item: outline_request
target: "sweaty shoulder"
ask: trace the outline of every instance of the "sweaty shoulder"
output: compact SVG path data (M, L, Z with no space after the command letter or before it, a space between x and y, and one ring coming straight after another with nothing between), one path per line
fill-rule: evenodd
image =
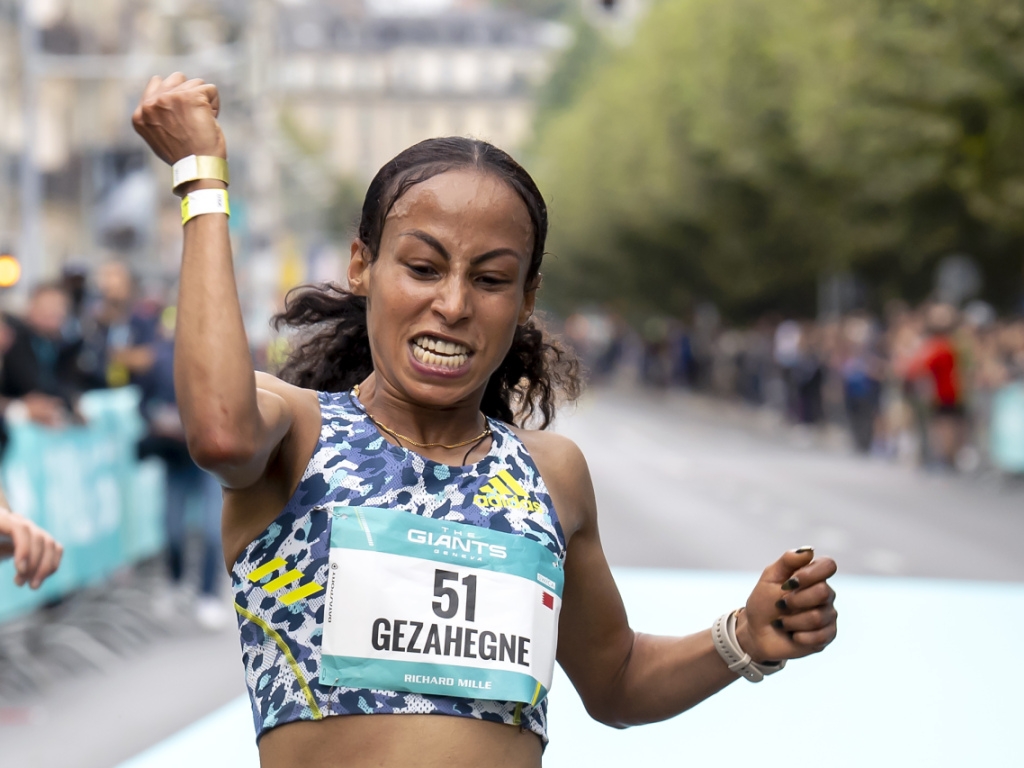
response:
M514 429L515 434L520 438L532 457L550 493L567 539L596 514L596 505L590 473L583 453L573 441L562 435L546 431Z

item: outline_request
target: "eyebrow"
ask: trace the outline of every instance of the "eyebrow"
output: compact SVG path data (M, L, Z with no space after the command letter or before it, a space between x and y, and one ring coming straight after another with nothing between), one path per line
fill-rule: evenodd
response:
M451 256L441 243L431 235L421 230L415 229L400 233L400 237L404 237L409 236L417 238L432 248L447 261L451 261ZM471 265L476 265L493 258L504 255L511 255L521 259L520 253L514 249L505 247L494 249L474 257L471 260Z

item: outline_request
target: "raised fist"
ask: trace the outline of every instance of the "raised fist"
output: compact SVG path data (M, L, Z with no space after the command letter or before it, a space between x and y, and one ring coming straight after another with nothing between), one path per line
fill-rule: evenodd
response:
M166 78L154 77L150 80L133 115L133 126L159 158L171 165L190 154L227 157L226 143L217 119L220 103L217 87L200 79L187 80L184 74L177 72Z

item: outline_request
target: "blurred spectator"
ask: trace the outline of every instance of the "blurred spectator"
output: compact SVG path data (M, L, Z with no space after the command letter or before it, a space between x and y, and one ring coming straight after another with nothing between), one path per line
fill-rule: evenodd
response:
M1000 319L991 306L975 300L961 312L952 306L931 304L914 311L902 302L889 303L883 321L861 310L843 317L812 322L762 320L750 329L726 328L707 322L696 312L692 331L668 333L668 322L658 317L645 323L639 374L644 383L662 383L663 360L672 357L672 382L720 396L738 398L752 405L778 408L793 424L829 423L845 425L855 450L900 459L917 455L921 464L973 471L986 466L1016 472L989 448L996 436L1014 432L1008 424L1018 418L1006 403L1017 403L1007 392L1024 386L1024 319ZM582 316L575 316L566 331L580 332ZM666 355L666 335L672 339Z
M123 386L130 383L141 383L140 377L145 376L153 365L149 346L155 338L159 316L159 306L154 303L136 304L137 283L129 268L121 262L109 262L98 270L96 277L99 300L92 312L83 320L83 348L78 364L86 386L91 389Z
M912 385L925 384L917 389L928 409L924 438L928 451L928 462L947 467L954 466L957 453L963 444L966 411L964 406L962 376L952 335L958 321L956 309L952 306L939 304L929 308L926 315L927 337L919 349L908 361L902 375Z
M175 396L173 376L174 334L176 307L169 306L160 311L153 338L144 349L130 350L138 362L148 362L148 368L137 368L134 373L142 380L143 408L149 431L139 446L141 458L156 456L164 461L167 473L166 527L168 546L168 568L173 587L165 602L164 611L170 611L189 598L184 586L189 512L193 509L198 517L200 560L199 594L194 606L195 620L206 629L219 629L231 620L220 600L216 598L218 577L223 568L220 533L221 491L219 483L195 464L189 454Z
M824 417L823 390L825 374L825 365L818 348L819 334L817 330L807 324L801 336L798 359L793 371L797 402L797 418L800 423L811 425L820 423Z
M173 343L176 309L155 292L141 297L138 283L127 266L117 261L104 264L96 273L97 303L83 318L83 349L78 365L90 389L135 385L142 391L142 411L147 424L147 433L139 445L140 458L157 457L166 465L167 489L165 521L168 545L168 568L172 586L157 610L169 614L191 601L185 584L189 517L197 518L199 533L199 594L192 607L197 621L204 628L216 629L230 619L216 595L218 575L223 568L220 539L221 490L216 480L196 466L189 455L175 397L173 377Z
M83 333L82 321L86 305L86 299L88 283L88 270L83 265L69 264L62 269L61 278L61 283L69 299L69 310L65 328L65 336L71 340L81 340Z
M663 317L651 317L644 323L642 331L643 350L642 361L642 379L644 383L659 388L663 388L669 384L672 368L670 338L670 323L668 319Z
M803 339L802 329L800 323L794 320L785 320L776 327L774 337L773 359L780 373L785 393L785 402L788 415L796 420L799 409L798 400L798 390L795 373L796 368L800 361Z
M3 318L3 352L0 358L0 405L6 420L19 415L34 422L52 427L64 425L72 418L79 392L75 364L78 353L77 344L66 339L64 333L70 300L60 284L47 283L36 287L32 292L24 319L7 314Z
M884 372L883 362L875 350L875 332L870 320L861 314L847 319L844 329L845 349L841 352L838 366L842 377L845 407L854 446L859 453L868 453L872 448L881 399L882 383Z
M615 315L599 311L585 313L576 313L567 318L564 327L567 338L587 370L592 381L599 381L611 377L618 366L624 349L626 328L621 319Z

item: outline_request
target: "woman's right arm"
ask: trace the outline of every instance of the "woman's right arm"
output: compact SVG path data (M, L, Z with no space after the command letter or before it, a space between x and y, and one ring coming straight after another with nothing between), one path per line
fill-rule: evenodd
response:
M174 366L175 388L189 449L196 463L216 476L228 488L245 488L258 482L282 440L293 426L301 391L277 381L272 388L258 387L243 321L234 273L227 216L219 213L197 216L185 225L178 305ZM159 157L169 164L193 154L227 157L225 138L216 120L220 101L215 86L176 73L165 79L152 78L132 118L136 130ZM184 194L199 188L225 188L222 182L203 179L181 189Z

